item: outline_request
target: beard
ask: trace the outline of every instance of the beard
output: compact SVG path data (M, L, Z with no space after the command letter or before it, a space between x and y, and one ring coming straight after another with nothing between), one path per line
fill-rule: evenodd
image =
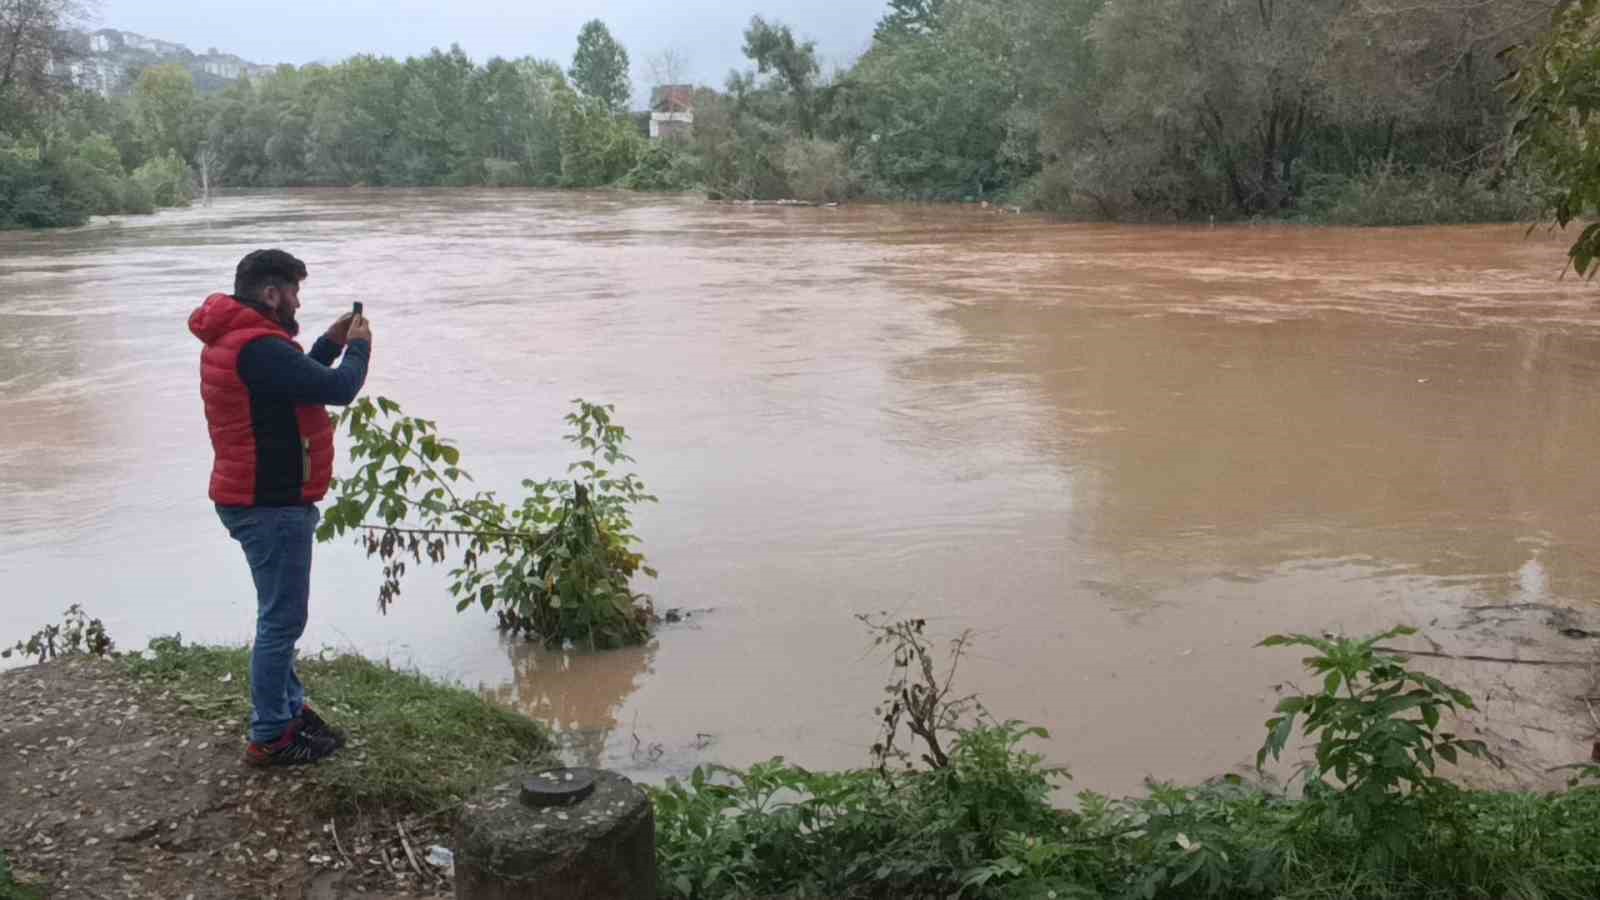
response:
M280 325L284 327L291 336L297 336L299 329L299 324L293 311L287 310L281 310L276 312L275 317Z

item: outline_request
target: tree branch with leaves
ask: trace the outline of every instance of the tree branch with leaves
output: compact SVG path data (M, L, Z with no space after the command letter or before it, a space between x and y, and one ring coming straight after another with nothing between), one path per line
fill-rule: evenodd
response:
M1540 198L1545 216L1564 228L1575 220L1600 214L1600 0L1573 0L1558 8L1549 31L1536 43L1507 51L1519 68L1505 81L1517 108L1510 134L1509 155L1543 175L1547 185ZM1585 226L1569 250L1569 262L1579 276L1592 277L1600 270L1600 221Z
M334 482L335 499L324 515L317 539L326 542L351 533L369 556L383 560L383 581L377 593L381 611L397 600L409 564L449 564L450 592L460 612L476 604L497 614L501 629L552 643L568 641L597 650L644 642L655 616L649 597L631 589L635 574L657 575L635 548L631 511L641 503L656 502L636 475L615 469L634 460L623 451L629 435L613 418L614 408L575 400L566 440L580 450L582 456L568 467L569 479L523 480L524 498L513 506L489 491L467 491L474 479L460 467L460 450L439 432L435 421L406 416L396 402L381 397L358 401L340 416L339 425L349 433L355 474Z

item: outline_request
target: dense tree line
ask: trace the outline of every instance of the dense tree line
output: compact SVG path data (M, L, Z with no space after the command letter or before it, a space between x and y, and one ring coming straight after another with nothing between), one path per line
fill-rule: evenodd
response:
M1507 74L1496 54L1549 26L1554 0L895 0L866 56L827 91L826 138L840 144L860 188L874 194L942 197L1010 194L1037 205L1110 217L1234 217L1299 213L1354 220L1434 220L1509 214L1526 201L1528 191L1501 158L1508 100L1496 83Z
M728 198L984 199L1111 219L1301 216L1330 221L1403 223L1514 217L1529 211L1540 186L1506 155L1511 99L1497 84L1508 72L1499 51L1549 31L1557 0L891 0L867 53L846 69L824 72L814 46L780 23L754 17L744 35L747 70L731 73L721 89L697 88L693 136L668 142L649 142L642 116L626 111L632 93L627 52L598 20L585 25L570 69L539 59L472 61L458 46L405 60L360 55L333 66L280 67L272 76L203 98L182 69L160 66L141 73L130 98L106 102L51 79L49 36L72 18L70 0L0 0L0 27L15 10L33 10L34 41L0 48L23 62L0 77L0 224L51 224L185 200L193 182L248 187L309 185L596 186L704 190Z
M130 166L111 134L118 115L110 104L74 88L64 69L78 52L66 29L81 20L82 10L73 0L0 0L0 227L51 227L79 222L92 212L149 212L181 186L186 191L189 172L181 159L159 153L141 154ZM125 121L129 141L135 125L130 118Z

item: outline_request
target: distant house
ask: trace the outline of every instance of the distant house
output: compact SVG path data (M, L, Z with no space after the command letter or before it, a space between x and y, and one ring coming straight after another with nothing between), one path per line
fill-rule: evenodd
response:
M672 139L686 139L692 134L694 121L693 100L693 85L663 85L652 90L650 127L649 132L651 140Z

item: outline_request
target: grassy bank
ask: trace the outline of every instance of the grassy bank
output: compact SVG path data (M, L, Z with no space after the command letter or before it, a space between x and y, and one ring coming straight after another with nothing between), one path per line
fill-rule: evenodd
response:
M428 812L451 807L497 778L509 767L529 767L549 762L552 743L540 724L488 703L474 693L353 656L302 659L297 667L311 700L328 719L351 732L352 744L330 761L311 770L320 790L313 795L325 814L343 814L378 809L397 812ZM133 677L150 686L171 691L190 712L203 719L237 723L242 731L249 716L248 677L249 649L184 645L175 639L157 639L145 653L121 657L120 662Z

